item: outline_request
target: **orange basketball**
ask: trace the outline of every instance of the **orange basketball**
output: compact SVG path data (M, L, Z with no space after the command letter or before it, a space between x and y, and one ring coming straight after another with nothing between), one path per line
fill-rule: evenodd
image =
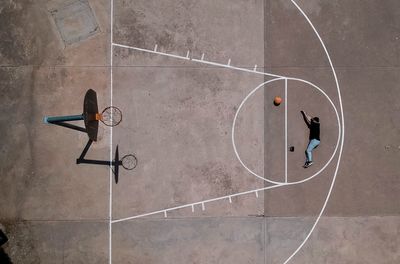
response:
M278 106L279 105L281 104L282 100L282 98L278 96L277 95L274 99L274 105Z

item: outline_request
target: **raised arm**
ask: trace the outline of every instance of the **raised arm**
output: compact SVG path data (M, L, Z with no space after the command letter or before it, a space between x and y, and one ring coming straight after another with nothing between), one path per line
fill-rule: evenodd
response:
M301 111L301 113L305 122L306 123L309 128L311 124L311 117L307 115L304 111Z

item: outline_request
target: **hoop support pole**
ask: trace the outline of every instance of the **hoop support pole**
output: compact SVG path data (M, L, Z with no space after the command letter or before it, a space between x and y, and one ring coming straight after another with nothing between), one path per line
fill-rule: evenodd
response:
M85 133L87 133L87 130L85 128L77 126L72 124L61 122L55 122L53 123L49 123L55 125L56 125L67 128L78 131Z
M100 165L113 166L118 165L122 165L122 162L120 161L117 162L113 161L98 160L84 159L85 158L81 159L79 157L76 161L76 164L89 164Z
M58 116L45 116L43 120L43 122L47 124L51 124L59 122L74 121L84 120L84 116L82 114L80 115L76 115Z
M118 160L110 161L103 160L99 160L85 159L85 157L93 142L93 140L89 139L79 158L76 160L76 164L89 164L100 165L113 166L117 166L122 165L122 161ZM115 151L118 151L118 147L117 145L117 150Z

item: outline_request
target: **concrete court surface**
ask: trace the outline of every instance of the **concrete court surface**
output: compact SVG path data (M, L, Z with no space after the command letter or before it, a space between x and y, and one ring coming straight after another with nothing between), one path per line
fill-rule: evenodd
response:
M121 171L119 183L112 185L112 219L119 219L250 190L265 188L271 185L249 173L237 160L231 142L232 123L239 105L248 93L271 77L164 56L110 45L110 0L1 1L0 14L1 145L0 223L11 240L2 248L15 263L109 263L109 168L74 164L87 140L86 135L41 123L44 115L79 114L82 110L82 98L88 88L96 89L101 109L110 104L110 56L113 56L113 104L123 110L123 123L112 130L112 152L118 143L121 154L135 153L139 162L135 171ZM345 129L344 148L336 181L325 211L309 240L289 263L400 263L400 206L399 201L400 111L400 5L397 0L343 1L296 1L317 29L330 54L338 77L343 104ZM153 50L169 53L194 58L212 61L253 70L256 64L258 70L303 79L318 85L338 109L340 101L328 59L317 37L303 16L289 0L155 1L132 1L114 0L113 43ZM336 154L331 162L317 177L301 184L252 193L213 202L168 211L166 219L163 212L112 224L112 263L283 263L304 240L322 207L331 184L338 159ZM271 105L274 95L285 97L285 80L277 80L263 86L248 99L238 114L235 135L237 149L244 163L255 173L274 181L300 181L317 172L329 160L337 142L339 126L334 111L326 97L308 84L292 80L287 81L287 100L278 107ZM308 133L298 111L303 109L322 118L322 144L315 151L315 164L305 171L302 166ZM91 158L108 160L110 153L110 129L101 125L98 140L87 155ZM285 170L285 138L289 146L295 146L295 152L288 152ZM285 109L287 114L287 137L285 137Z

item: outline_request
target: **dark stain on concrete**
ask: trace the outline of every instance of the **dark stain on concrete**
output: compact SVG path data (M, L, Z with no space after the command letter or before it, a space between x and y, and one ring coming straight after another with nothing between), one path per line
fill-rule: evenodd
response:
M206 89L212 94L208 97L213 98L219 93L223 90L224 84L220 77L217 73L210 71L197 70L192 72L190 76L195 83L196 89L199 89L204 90Z
M216 114L215 116L218 123L218 128L220 132L220 135L228 135L228 131L230 130L232 121L234 117L235 112L231 111L231 109L226 103L221 101L222 102L216 102L215 104L216 110Z
M217 162L206 164L198 168L197 168L199 175L195 179L195 181L202 182L209 186L213 186L214 188L210 190L211 195L212 194L229 193L233 193L238 190L236 189L232 182L231 174L228 170L226 166L222 164Z
M34 82L33 78L34 72L33 67L24 67L22 68L0 68L0 80L2 80L0 87L0 92L3 95L0 100L0 110L8 115L2 115L0 121L2 138L1 143L0 162L1 160L1 172L3 183L9 183L10 188L4 189L7 192L6 197L12 197L12 199L2 205L1 208L8 208L12 210L3 210L9 214L1 215L1 218L15 217L19 219L22 212L21 207L25 200L25 192L30 185L32 179L33 165L32 143L31 140L32 124L35 120L33 110L33 88Z
M164 50L168 50L172 47L174 43L174 39L173 32L163 31L163 32L157 35L156 34L155 40L158 46Z
M0 10L0 54L5 60L11 64L21 64L31 57L28 50L28 44L25 40L23 35L25 34L23 26L21 22L23 17L22 15L24 8L28 7L17 6L17 4L7 3L2 2Z
M39 255L36 248L37 241L35 239L35 235L31 226L26 222L7 222L9 223L4 223L9 241L4 248L8 254L11 259L13 263L22 263L37 264L41 263Z
M190 12L196 3L192 2L185 3L179 2L169 4L164 11L167 15L168 13L174 11L174 18L167 21L163 21L157 17L163 14L153 14L148 10L153 8L151 3L134 3L127 1L117 3L118 14L116 14L115 41L124 43L128 45L151 49L157 44L159 49L165 51L179 50L184 49L194 50L197 48L194 40L196 35L194 24ZM166 4L160 2L159 5L162 6ZM151 14L148 18L146 15L147 13Z
M239 191L239 189L232 180L233 172L223 164L218 162L213 162L209 163L196 166L187 166L181 170L177 179L172 182L173 194L173 201L183 203L188 199L182 195L182 190L189 189L197 191L197 195L205 195L205 197L215 197L220 195L224 195L237 192ZM184 177L192 177L190 182L192 186L190 187L184 184L185 181L179 180Z
M29 1L29 0L22 3L14 1L3 1L0 4L0 60L2 65L15 65L40 64L46 56L46 47L52 37L50 24L46 13L35 4L35 1ZM35 20L35 24L31 22Z
M232 188L232 183L231 178L226 170L227 169L223 166L216 164L211 164L211 167L206 167L201 170L202 176L204 176L207 180L207 181L220 186L225 190L231 190Z
M148 31L148 27L141 21L145 18L145 15L141 12L126 8L126 4L124 0L123 4L123 8L120 15L121 18L116 22L115 33L123 44L132 45L130 46L146 47L146 35Z

